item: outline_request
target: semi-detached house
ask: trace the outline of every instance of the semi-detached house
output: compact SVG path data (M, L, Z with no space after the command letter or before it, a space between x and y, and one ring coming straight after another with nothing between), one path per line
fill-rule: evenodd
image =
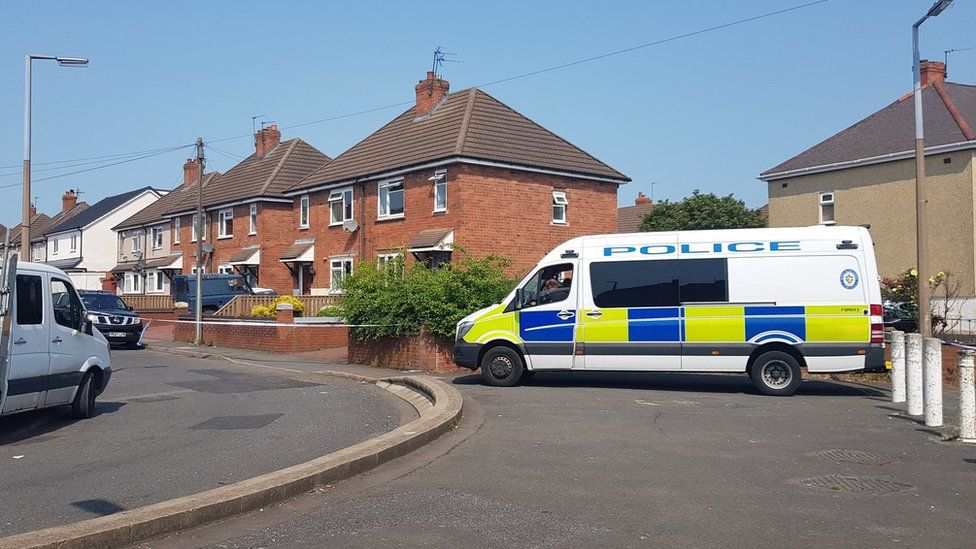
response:
M431 72L415 86L416 104L371 135L283 192L294 200L293 242L275 259L287 264L296 277L295 293L318 294L338 291L338 283L360 260L381 260L402 253L434 265L451 259L457 245L473 256L500 254L514 259L513 273L523 273L560 242L585 234L612 233L617 229L617 189L631 179L477 88L450 93L448 82Z
M117 265L111 270L112 276L104 287L122 294L170 294L170 278L183 272L184 266L183 251L174 247L174 221L166 216L170 210L180 207L186 200L195 199L199 176L199 168L196 160L190 159L184 165L184 178L181 184L155 202L126 219L114 227L117 237ZM216 171L204 175L204 187L215 181L220 174ZM175 238L175 243L179 244L179 238Z

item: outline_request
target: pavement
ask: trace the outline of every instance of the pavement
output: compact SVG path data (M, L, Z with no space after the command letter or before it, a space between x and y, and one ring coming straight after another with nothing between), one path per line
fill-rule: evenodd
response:
M310 460L390 431L418 416L410 405L373 384L313 374L312 369L286 368L181 356L149 350L113 351L113 376L107 391L99 397L96 418L80 421L72 420L63 408L0 418L0 488L0 536L97 517L221 486Z
M806 380L793 398L759 396L745 376L676 374L540 373L523 387L497 388L481 385L479 376L463 375L450 379L464 396L464 414L459 429L428 446L358 477L264 510L156 540L145 547L374 547L385 543L403 547L650 547L972 547L976 524L976 445L942 441L944 429L929 429L890 404L885 386ZM953 419L953 393L947 393L946 418ZM342 367L319 362L317 367Z

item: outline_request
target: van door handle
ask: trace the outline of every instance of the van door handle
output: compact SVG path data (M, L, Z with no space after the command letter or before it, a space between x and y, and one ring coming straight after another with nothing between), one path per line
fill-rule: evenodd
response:
M27 343L27 342L22 336L15 341L14 342L15 345L22 345Z
M566 320L575 316L575 313L571 311L567 310L562 310L558 312L556 316L562 320Z
M61 337L60 336L56 336L55 338L51 340L52 343L59 344L63 341Z
M587 317L596 319L601 317L603 313L601 311L597 310L593 310L586 313Z

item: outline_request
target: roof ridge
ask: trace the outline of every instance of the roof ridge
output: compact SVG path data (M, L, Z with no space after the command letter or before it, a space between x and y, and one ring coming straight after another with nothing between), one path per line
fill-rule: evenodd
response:
M260 190L260 194L264 195L271 184L280 172L294 150L298 142L298 138L293 138L292 142L288 147L281 159Z
M470 122L471 116L475 102L477 93L477 89L472 87L468 89L468 97L466 105L454 151L456 155L462 154Z
M953 120L957 125L964 137L968 140L976 140L976 136L963 115L958 109L944 86L941 82L935 81L933 85L947 110Z

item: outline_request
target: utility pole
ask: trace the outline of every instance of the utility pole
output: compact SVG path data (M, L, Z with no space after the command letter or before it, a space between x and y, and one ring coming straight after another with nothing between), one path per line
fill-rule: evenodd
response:
M654 186L659 184L662 182L658 181L653 181L651 182L650 183L650 194L651 202L654 203Z
M197 245L196 249L195 304L195 344L200 346L203 342L202 331L202 294L204 215L203 204L204 155L204 146L202 138L196 138L196 159L198 168L197 197L197 214L195 226Z
M931 338L931 291L928 284L928 279L930 271L926 254L927 232L925 180L924 128L923 119L922 94L919 43L919 28L928 18L937 16L951 4L952 0L938 0L921 19L912 25L914 93L915 135L916 183L915 187L916 201L916 252L917 256L918 316L919 330L923 338Z

